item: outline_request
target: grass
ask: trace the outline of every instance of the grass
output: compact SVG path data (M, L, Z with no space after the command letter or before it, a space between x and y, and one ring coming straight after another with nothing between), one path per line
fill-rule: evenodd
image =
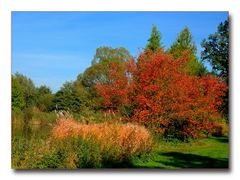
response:
M228 168L228 156L229 152L228 141L228 137L211 137L203 139L194 140L189 142L172 141L168 142L157 137L153 138L155 144L151 152L143 153L130 153L129 150L135 147L139 147L139 140L141 143L144 139L135 138L140 133L142 137L145 132L140 126L124 124L126 125L116 124L88 122L90 124L75 122L70 126L66 126L65 122L58 132L63 135L76 132L83 137L70 137L65 139L57 138L51 138L53 130L61 124L55 124L54 116L49 117L44 114L38 114L33 116L32 120L22 125L17 124L13 126L12 143L12 168L17 169L42 168L67 168L69 169L80 168L151 168L170 169L193 168ZM32 123L34 119L43 119L44 123L37 124ZM103 144L109 145L114 144L108 148L103 148ZM151 144L146 137L146 147ZM124 153L120 153L119 146L127 148L122 148ZM121 139L124 140L124 146L120 145ZM118 158L118 154L126 158ZM95 137L89 136L89 133L95 135ZM108 137L109 141L103 141ZM99 129L104 129L103 131Z
M187 143L176 143L161 141L159 141L157 146L150 155L146 157L135 159L132 166L139 168L165 168L169 169L190 168L228 168L228 137L212 137L210 138L203 139Z

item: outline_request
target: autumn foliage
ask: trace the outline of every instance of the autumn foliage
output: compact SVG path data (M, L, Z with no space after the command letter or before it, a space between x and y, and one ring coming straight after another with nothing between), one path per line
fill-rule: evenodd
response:
M220 79L211 75L199 76L189 74L185 69L186 65L190 57L187 51L180 58L176 59L164 51L160 50L156 52L146 51L139 55L136 63L133 61L123 64L122 69L115 64L109 70L109 77L111 80L109 84L97 84L96 88L103 99L103 103L106 107L115 109L123 105L132 107L132 116L130 120L144 125L148 127L152 127L156 132L166 136L170 135L175 137L184 139L189 137L196 138L203 134L211 133L211 129L221 116L219 109L222 103L222 98L225 94L227 87ZM130 65L131 68L127 69Z
M130 61L120 63L118 62L113 62L110 66L107 77L108 79L107 83L98 83L96 84L96 88L99 94L103 99L102 104L103 107L107 109L111 109L116 110L120 107L124 106L129 105L129 94L132 90L132 82L133 84L132 77L132 73L135 69L136 64L135 64L133 59L128 60Z

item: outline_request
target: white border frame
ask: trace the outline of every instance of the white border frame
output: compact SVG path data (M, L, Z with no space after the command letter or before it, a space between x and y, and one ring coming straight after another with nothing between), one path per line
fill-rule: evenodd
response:
M77 179L85 177L90 178L99 178L110 179L115 178L120 179L129 177L133 178L135 177L139 179L154 178L182 179L186 180L191 179L216 179L220 180L225 178L238 179L240 174L240 140L237 138L240 137L240 114L239 105L240 84L238 80L240 64L240 35L240 27L239 23L240 15L238 0L150 0L0 0L0 123L0 143L1 147L0 156L0 174L1 178L18 178L26 180L29 179L41 179L50 176L59 180L67 178ZM11 120L11 87L10 83L11 77L11 11L229 11L230 16L231 32L230 50L231 58L231 76L232 80L231 87L231 142L230 167L229 171L215 171L209 170L193 171L189 170L179 171L163 171L141 170L133 171L129 170L101 171L102 170L94 171L55 171L15 171L11 169Z

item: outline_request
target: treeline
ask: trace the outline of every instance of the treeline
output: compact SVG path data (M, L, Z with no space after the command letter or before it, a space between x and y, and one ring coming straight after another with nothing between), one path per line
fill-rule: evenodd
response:
M133 58L126 48L121 48L101 47L97 49L92 61L92 65L82 73L78 75L76 81L66 82L56 93L52 93L49 87L45 86L36 87L32 80L21 74L17 73L12 76L12 109L13 111L36 107L40 112L51 112L55 110L65 110L77 115L89 114L93 115L97 113L111 112L119 115L123 121L129 121L139 123L151 128L156 132L165 136L172 136L184 139L188 137L196 138L201 136L203 133L208 134L222 118L228 119L228 33L229 31L228 20L218 25L218 31L202 41L203 51L199 60L196 54L197 50L190 31L187 27L180 32L175 41L169 49L165 49L161 39L161 35L156 26L153 26L151 35L146 46L141 54L137 58ZM212 70L210 71L203 65L203 61L211 63Z

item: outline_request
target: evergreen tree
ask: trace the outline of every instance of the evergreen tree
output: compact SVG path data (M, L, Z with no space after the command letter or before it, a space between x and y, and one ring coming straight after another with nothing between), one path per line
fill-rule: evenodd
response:
M154 51L155 51L160 48L163 48L161 41L161 35L157 28L157 26L153 25L151 35L149 39L148 40L148 44L146 45L146 49L148 49Z
M190 31L186 26L180 33L177 38L175 42L172 45L169 50L169 53L173 55L174 59L178 59L179 58L187 52L189 53L189 60L186 66L186 71L193 75L197 75L200 76L206 73L206 69L201 62L199 62L197 57L196 55L197 49L195 44L192 39L192 36Z

